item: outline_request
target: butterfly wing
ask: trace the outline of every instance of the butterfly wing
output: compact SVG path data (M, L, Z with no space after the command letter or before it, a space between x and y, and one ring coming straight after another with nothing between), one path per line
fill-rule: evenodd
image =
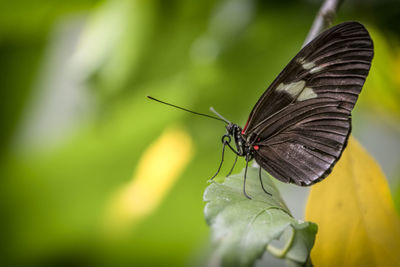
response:
M345 22L329 29L318 36L300 51L284 69L262 96L253 109L242 132L243 137L255 148L255 160L272 175L282 181L295 183L299 185L310 185L322 179L329 174L345 147L351 130L351 112L368 74L373 56L373 43L366 29L360 24L356 22Z

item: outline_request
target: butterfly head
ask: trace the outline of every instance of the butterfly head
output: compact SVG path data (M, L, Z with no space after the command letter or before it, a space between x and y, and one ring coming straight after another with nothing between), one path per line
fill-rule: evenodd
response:
M227 132L224 136L223 139L223 143L225 139L229 144L232 136L234 141L235 141L236 149L235 153L239 156L243 156L248 155L250 159L252 156L253 152L251 148L244 138L241 132L242 132L242 128L236 124L232 123L229 123L226 127ZM225 137L229 136L229 138Z
M240 134L242 129L238 125L233 123L228 123L226 127L227 133L228 134L231 136L235 137Z
M226 125L226 129L228 134L231 135L233 135L235 126L238 126L232 123L230 123Z

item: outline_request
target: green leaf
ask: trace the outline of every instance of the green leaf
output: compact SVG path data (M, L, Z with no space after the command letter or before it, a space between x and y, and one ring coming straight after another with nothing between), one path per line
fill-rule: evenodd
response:
M253 199L246 199L242 191L244 170L239 174L233 175L221 183L213 181L206 189L203 200L207 202L205 209L205 217L212 230L212 239L216 246L213 257L213 261L218 261L223 266L252 266L257 259L261 257L266 249L275 256L287 259L291 266L303 266L309 257L310 251L314 243L317 227L314 223L301 221L293 218L281 197L279 192L269 177L262 172L263 185L272 196L268 195L262 190L259 179L258 168L249 168L247 174L246 191ZM280 249L271 243L271 241L282 239Z

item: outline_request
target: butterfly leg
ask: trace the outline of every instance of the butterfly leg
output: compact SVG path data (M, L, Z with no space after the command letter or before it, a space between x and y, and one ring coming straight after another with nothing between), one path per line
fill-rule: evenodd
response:
M227 144L226 141L223 141L222 157L220 164L217 171L212 177L210 180L212 180L217 176L221 169L224 159L224 155L226 144Z
M243 192L245 196L249 199L253 199L246 193L245 185L246 186L247 171L248 167L249 158L249 154L247 154L246 157L246 164L244 176L243 188Z
M271 196L273 195L267 191L264 187L261 174L261 167L259 167L259 177L261 185L262 188L265 193Z
M227 175L225 176L228 177L231 175L231 174L237 162L238 157L237 153L235 159L235 160L233 165L231 169Z

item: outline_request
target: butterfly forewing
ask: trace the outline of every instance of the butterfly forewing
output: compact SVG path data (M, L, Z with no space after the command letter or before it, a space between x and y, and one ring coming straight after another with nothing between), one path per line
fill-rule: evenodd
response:
M373 43L366 29L360 24L356 22L347 22L338 25L322 33L301 50L284 69L262 96L253 109L242 133L245 139L249 141L255 148L255 160L265 169L275 177L284 182L291 182L301 185L310 185L322 179L329 173L341 154L346 145L351 128L350 115L363 85L368 74L373 56Z

